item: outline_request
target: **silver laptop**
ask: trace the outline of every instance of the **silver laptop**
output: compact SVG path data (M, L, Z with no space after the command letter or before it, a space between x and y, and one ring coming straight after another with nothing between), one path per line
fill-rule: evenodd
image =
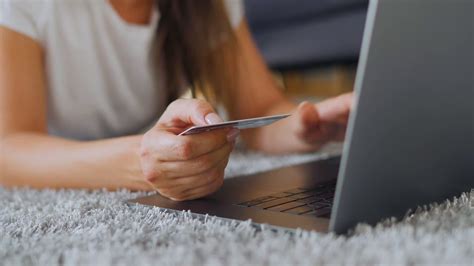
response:
M345 233L359 223L373 224L387 217L401 217L411 208L456 196L474 187L474 49L473 34L474 0L375 0L370 2L355 86L356 98L355 110L351 115L342 158L335 158L227 180L218 192L206 198L187 202L174 202L158 195L136 199L131 202L160 207L176 211L189 210L196 215L207 214L229 219L246 220L281 227Z

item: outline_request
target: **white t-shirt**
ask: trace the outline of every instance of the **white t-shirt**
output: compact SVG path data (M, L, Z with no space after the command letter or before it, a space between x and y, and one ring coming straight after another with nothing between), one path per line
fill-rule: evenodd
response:
M133 134L153 124L165 109L167 96L164 91L157 89L150 60L151 45L159 20L159 13L155 10L150 25L135 25L125 22L116 12L107 0L0 0L0 25L28 36L41 44L45 53L45 65L47 81L48 103L47 117L49 134L81 140L89 140ZM240 0L225 0L232 26L236 27L242 19L242 4Z

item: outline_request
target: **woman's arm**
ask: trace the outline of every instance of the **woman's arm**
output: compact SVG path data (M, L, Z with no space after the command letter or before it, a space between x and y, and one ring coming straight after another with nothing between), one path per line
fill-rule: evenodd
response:
M150 190L154 189L142 177L138 153L140 145L140 137L136 136L97 141L83 143L52 137L40 132L17 132L2 140L3 149L0 155L4 167L0 183L6 186L25 186L37 188L85 188L89 189L102 188L112 189L125 188L135 190Z
M291 117L269 126L252 130L242 131L243 138L249 147L271 153L304 152L316 150L329 141L343 139L348 116L352 101L352 94L343 95L317 104L303 103L298 106L287 99L278 88L261 55L255 45L248 28L247 23L243 20L236 33L240 48L239 59L239 82L238 91L230 92L235 100L233 110L229 110L234 118L247 118L286 113L294 113Z
M139 136L84 143L47 136L46 115L46 93L42 47L35 41L23 35L4 28L0 27L0 160L1 164L0 183L9 186L29 186L39 188L49 187L54 188L100 188L105 187L111 189L126 187L133 189L150 189L149 185L138 178L142 176L137 152L140 146Z
M21 34L0 27L0 185L11 187L16 186L26 186L38 188L106 188L110 189L125 188L136 190L158 190L162 195L177 200L184 200L198 198L216 191L222 184L225 169L238 132L225 129L192 136L176 136L180 132L191 125L205 125L222 121L207 102L195 100L179 100L170 104L155 126L143 136L134 136L86 142L67 140L47 135L46 116L46 90L42 52L42 47L35 41Z

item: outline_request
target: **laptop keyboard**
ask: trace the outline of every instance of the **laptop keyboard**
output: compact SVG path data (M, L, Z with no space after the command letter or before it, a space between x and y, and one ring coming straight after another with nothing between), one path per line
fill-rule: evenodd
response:
M238 206L256 208L271 211L287 213L297 215L304 215L329 218L334 197L336 182L332 181L327 183L321 184L313 188L298 188L262 197L237 204Z

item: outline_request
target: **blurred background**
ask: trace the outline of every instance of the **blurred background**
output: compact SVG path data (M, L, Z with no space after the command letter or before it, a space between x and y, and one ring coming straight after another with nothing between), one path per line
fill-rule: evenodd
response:
M245 11L253 36L267 63L287 96L296 100L310 98L321 99L347 92L352 90L354 81L368 5L368 0L245 0Z

